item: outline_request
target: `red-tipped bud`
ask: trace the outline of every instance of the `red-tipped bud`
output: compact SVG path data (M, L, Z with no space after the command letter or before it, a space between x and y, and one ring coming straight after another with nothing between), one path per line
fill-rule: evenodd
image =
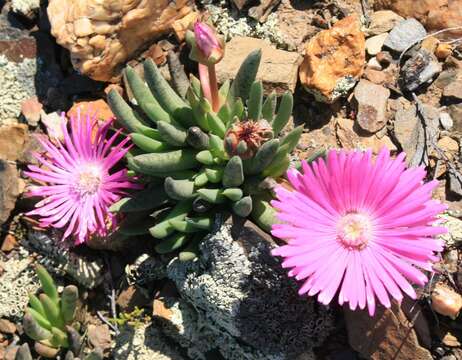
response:
M215 64L223 58L224 54L224 42L217 35L214 29L205 23L197 21L194 26L194 44L189 41L192 48L191 58L194 60L206 65L210 65Z

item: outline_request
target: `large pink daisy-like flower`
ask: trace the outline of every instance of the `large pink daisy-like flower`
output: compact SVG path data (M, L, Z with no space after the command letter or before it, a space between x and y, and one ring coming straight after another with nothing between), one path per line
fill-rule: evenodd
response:
M64 142L56 141L57 145L47 140L43 141L38 138L46 153L42 155L34 154L43 167L29 165L29 170L24 173L31 178L46 184L39 186L33 186L29 192L29 196L39 196L45 198L36 204L36 208L27 215L40 215L40 225L44 227L66 228L64 239L74 234L76 244L82 243L93 233L104 236L107 232L109 224L114 224L115 220L108 210L111 205L120 199L126 189L137 188L136 184L130 182L125 169L119 170L111 175L110 170L129 150L127 138L114 146L115 141L121 132L119 131L106 140L108 130L113 120L109 120L99 128L95 117L79 115L70 119L70 134L67 128L67 122L63 115L62 128L64 136Z
M282 187L276 189L277 199L271 203L277 209L278 219L283 223L273 225L272 235L286 240L287 244L273 250L273 254L285 258L281 266L291 269L288 275L303 281L298 294L318 295L318 302L329 304L337 292L340 305L348 301L351 310L368 308L371 317L375 313L376 299L386 307L391 307L389 294L399 302L403 297L402 292L416 299L416 294L410 283L424 285L428 278L417 268L432 271L432 262L437 260L436 252L443 250L443 242L433 237L447 231L444 227L435 226L436 215L445 210L446 206L431 199L432 190L438 185L436 181L422 183L426 174L423 168L406 169L403 153L391 160L389 150L383 149L373 162L371 158L371 152L350 152L330 150L326 161L320 159L310 165L303 161L303 173L293 170L288 171L288 178L294 190L290 191Z

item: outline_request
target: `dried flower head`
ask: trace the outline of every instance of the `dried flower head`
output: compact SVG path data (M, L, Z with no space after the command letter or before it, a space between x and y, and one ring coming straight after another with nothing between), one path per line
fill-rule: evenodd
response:
M79 116L70 119L70 134L67 128L65 119L63 114L62 129L64 136L64 142L57 141L57 146L48 140L38 139L46 151L46 154L33 154L43 167L29 165L29 170L24 173L35 180L46 184L30 188L29 195L44 197L41 201L36 204L36 208L27 214L40 216L40 222L43 227L51 226L57 228L67 227L64 235L64 239L74 234L76 244L82 243L92 234L106 235L110 224L115 225L115 220L107 209L124 194L124 190L139 187L128 179L126 168L111 174L110 171L119 160L123 158L129 149L127 145L129 138L125 139L115 146L113 146L121 131L117 131L106 141L108 130L113 120L109 120L92 134L92 132L98 125L95 117Z
M428 278L417 268L432 271L432 262L437 260L436 252L443 250L443 242L433 236L446 232L444 227L435 226L436 215L445 209L445 205L431 199L431 192L437 185L436 181L422 183L426 173L422 167L406 169L403 153L391 160L388 149L383 149L373 162L371 158L371 152L340 151L332 150L327 154L327 161L320 159L310 165L303 161L303 173L293 170L288 171L288 177L294 191L280 187L276 188L277 200L272 202L278 213L277 217L282 223L273 226L272 235L286 240L287 244L274 250L273 254L284 258L282 266L291 269L288 275L303 281L298 294L318 295L318 301L327 305L338 291L338 300L340 304L348 302L351 309L364 309L366 304L371 315L375 313L376 299L387 308L391 305L389 295L400 302L403 292L415 299L417 295L410 283L424 285Z
M230 156L238 155L243 159L251 158L264 143L273 137L273 133L271 125L265 120L256 121L248 120L249 121L235 122L225 135L225 144L226 150Z

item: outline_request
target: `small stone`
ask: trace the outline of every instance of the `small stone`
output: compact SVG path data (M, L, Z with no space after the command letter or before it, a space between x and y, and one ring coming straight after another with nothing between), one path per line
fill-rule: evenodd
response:
M440 118L440 123L443 129L448 130L450 130L453 126L453 120L451 116L447 113L445 112L441 112L440 115L439 120Z
M399 52L403 51L420 39L427 35L425 28L417 20L413 18L409 18L398 23L390 32L385 40L384 45L394 51Z
M367 69L368 68L376 70L382 70L382 66L381 65L378 61L376 57L373 57L368 61L367 65Z
M433 360L429 351L420 345L416 333L413 328L413 324L409 321L400 307L393 303L391 308L387 309L379 305L373 318L364 310L351 311L345 307L344 313L346 317L346 321L349 343L353 349L359 352L362 357L373 360L391 359L404 360L410 359L417 360Z
M459 78L454 81L453 81L446 86L443 91L443 98L446 102L457 103L461 103L462 101L462 78Z
M103 325L97 325L99 326L91 325L88 326L88 331L87 335L88 339L94 348L100 347L103 351L110 348L112 344L111 336L110 334L109 327L105 324Z
M0 159L15 161L19 158L22 152L28 136L28 132L27 125L23 124L12 124L12 125L0 127Z
M34 96L22 102L21 107L21 112L30 126L35 127L37 126L40 119L40 113L43 107L43 106L38 100L37 96Z
M378 35L383 33L387 33L388 31L392 30L395 25L405 19L394 12L389 10L378 10L380 11L373 12L370 16L370 22L369 26L365 31L366 35L369 36Z
M458 360L456 356L451 354L452 355L447 355L442 357L440 360Z
M136 307L141 308L149 304L150 299L146 292L143 288L133 285L131 285L124 289L123 289L117 298L117 304L123 312L129 312L133 311Z
M452 53L453 52L453 48L450 44L446 43L439 43L437 47L436 48L434 53L437 58L442 61L446 60Z
M243 61L251 51L261 48L262 52L262 57L260 66L257 75L257 79L262 81L266 95L274 89L279 95L288 90L293 92L297 82L297 74L298 66L301 60L300 56L297 53L274 49L267 41L254 38L246 37L234 37L231 41L226 44L226 50L224 58L216 66L217 77L219 83L234 79Z
M191 25L196 22L199 16L200 15L196 12L192 12L187 15L181 19L176 20L172 24L172 28L174 32L177 39L180 43L184 41L185 37L186 31L192 27Z
M302 84L306 90L314 94L317 100L325 102L333 102L339 97L347 95L350 90L362 74L365 61L365 40L363 32L361 31L359 19L355 16L349 16L337 22L331 29L321 31L311 38L305 49L305 58L300 68L300 79Z
M109 106L103 99L100 99L95 101L88 101L76 102L67 113L68 118L77 117L80 110L81 116L85 116L88 114L95 114L98 120L102 121L106 121L115 117Z
M81 17L81 18L76 19L73 24L74 28L74 32L75 36L80 37L85 37L90 35L94 32L91 20L89 18L85 17Z
M13 12L17 13L22 15L30 20L33 20L38 12L39 12L40 4L40 0L12 0L11 4Z
M457 141L448 136L445 136L438 140L437 146L441 148L443 151L448 152L456 153L459 149L459 146Z
M462 296L453 290L445 284L438 282L435 286L432 292L431 297L431 305L432 309L442 315L447 316L455 320L459 314L462 308Z
M0 319L0 332L4 334L14 334L16 331L16 325L12 322L6 319Z
M417 52L409 59L406 62L402 68L400 74L400 81L403 88L408 91L414 91L420 87L421 85L430 83L437 74L441 72L442 68L435 56L424 49L422 49Z
M367 53L372 56L376 55L380 52L386 39L388 36L387 32L382 34L378 35L368 38L365 43Z
M19 346L15 345L9 345L5 350L4 356L4 360L16 360L16 353L18 352L19 348Z
M449 176L449 192L455 194L459 195L457 196L462 196L462 177L460 173L450 168L448 172Z
M364 130L370 133L374 133L377 132L385 126L387 121L386 115L387 109L387 101L390 95L390 91L382 86L373 83L367 80L362 79L355 88L354 93L355 98L358 103L358 112L356 118L358 125Z
M16 200L19 195L19 175L17 170L15 166L5 161L0 158L0 226L8 219L11 213L15 206Z
M451 105L447 108L448 112L452 119L454 124L454 130L460 133L462 133L462 104L453 104L455 105Z
M4 239L0 250L6 253L7 253L13 250L18 244L18 243L14 235L10 234L7 234Z
M383 71L376 70L369 67L365 69L364 73L364 77L368 80L375 84L383 84L387 81L388 77L386 73Z
M41 121L46 127L48 135L52 140L57 139L64 142L64 136L61 125L64 120L58 112L54 112L47 114L42 110L41 115Z
M377 61L384 67L386 67L392 63L393 61L393 59L390 53L386 51L380 51L376 56Z
M426 50L430 53L434 53L439 43L439 41L436 37L432 36L431 36L424 39L421 44L421 48Z

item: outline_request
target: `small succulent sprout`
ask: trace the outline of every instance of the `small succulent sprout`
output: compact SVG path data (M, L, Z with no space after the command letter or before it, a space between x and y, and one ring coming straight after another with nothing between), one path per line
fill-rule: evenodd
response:
M130 198L124 198L112 207L111 211L122 211L127 219L137 215L138 210L146 213L148 217L147 223L123 232L127 235L149 232L155 239L155 250L160 253L177 252L181 261L191 260L199 254L200 242L213 227L214 214L218 211L229 211L242 217L251 217L259 226L268 231L275 220L270 204L272 187L262 186L266 179L272 179L283 175L289 166L290 156L302 133L302 128L296 128L280 137L292 114L293 101L291 93L284 94L278 107L278 98L274 92L265 98L263 84L256 77L261 58L261 51L255 50L245 60L232 83L228 82L217 88L214 63L219 57L219 40L215 41L214 32L198 23L198 33L189 32L187 36L192 49L191 58L202 62L199 66L199 79L190 76L191 84L184 97L178 95L164 79L154 62L149 60L144 63L146 85L132 69L126 69L127 82L139 106L129 111L121 98L112 95L110 103L117 117L128 116L120 121L122 125L128 124L135 147L127 157L129 168L136 175L148 175L152 182L146 189ZM140 121L148 118L149 124Z
M69 347L69 338L66 332L66 325L72 324L75 318L76 306L78 298L78 290L76 286L70 285L65 287L60 298L55 284L50 275L43 266L38 265L36 269L44 292L37 297L31 293L29 304L23 319L23 327L26 334L32 339L36 341L35 346L36 351L41 355L45 357L54 357L59 349Z

